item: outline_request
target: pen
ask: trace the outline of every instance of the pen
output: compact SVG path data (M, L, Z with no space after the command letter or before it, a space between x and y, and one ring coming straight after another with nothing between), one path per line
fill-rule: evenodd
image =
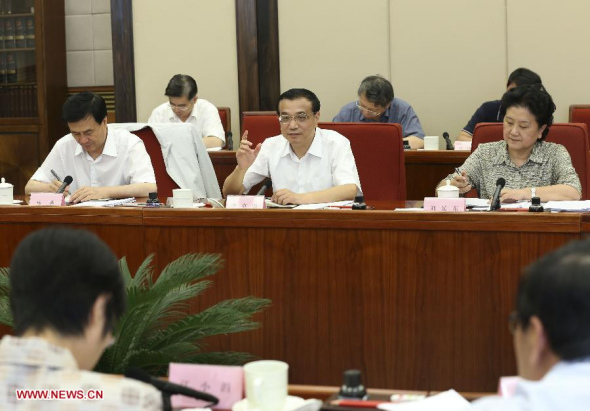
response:
M56 179L61 182L62 180L52 168L51 171L51 172Z
M456 166L455 171L459 176L462 176L462 173L458 167L457 168Z

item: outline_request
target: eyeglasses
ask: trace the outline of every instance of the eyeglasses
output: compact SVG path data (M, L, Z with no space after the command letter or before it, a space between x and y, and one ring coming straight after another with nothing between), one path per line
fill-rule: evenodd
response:
M383 109L382 111L374 111L367 108L361 105L359 101L357 101L356 104L357 107L362 111L370 115L375 116L379 116L383 113Z
M508 319L508 326L510 333L514 335L515 332L518 324L518 316L516 311L514 311L509 314Z
M302 124L306 122L313 114L314 113L299 113L294 116L284 115L279 116L278 119L281 124L284 125L290 124L292 120L295 120L297 124Z
M176 105L172 103L169 103L170 108L173 110L177 110L183 112L187 111L189 109L190 105L183 104L181 105Z

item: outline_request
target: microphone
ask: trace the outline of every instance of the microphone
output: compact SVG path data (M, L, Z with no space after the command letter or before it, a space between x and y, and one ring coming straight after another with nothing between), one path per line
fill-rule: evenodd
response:
M446 150L454 150L454 148L449 136L448 132L443 132L443 137L446 143Z
M65 191L66 187L72 183L73 179L72 177L68 175L68 176L65 177L62 184L56 192L57 194L62 193Z
M141 369L137 368L130 368L124 373L125 377L135 379L144 382L153 386L168 396L175 395L181 395L210 402L210 405L214 405L218 404L219 400L217 397L182 385L173 383L153 377Z
M504 178L498 178L497 182L496 183L497 186L493 195L490 205L490 210L488 211L493 211L501 208L500 201L500 194L506 183Z
M272 187L272 181L269 177L257 193L256 195L264 195L267 190L268 189Z

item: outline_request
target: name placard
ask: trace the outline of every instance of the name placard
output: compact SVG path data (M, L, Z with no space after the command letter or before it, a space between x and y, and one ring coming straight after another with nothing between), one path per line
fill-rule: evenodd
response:
M32 193L29 202L29 206L65 206L65 199L63 193Z
M263 195L243 196L232 196L227 196L225 208L228 209L265 209L266 207L265 197Z
M218 409L231 409L234 404L243 398L243 391L244 383L243 368L239 366L219 366L192 364L170 363L169 370L169 381L181 385L216 396L220 402L213 408ZM201 407L207 404L203 401L179 395L175 395L171 397L173 408Z
M470 141L455 141L454 144L454 150L459 151L470 151L471 149L472 142Z
M446 198L432 197L428 197L424 199L424 211L443 212L459 212L466 211L466 198Z

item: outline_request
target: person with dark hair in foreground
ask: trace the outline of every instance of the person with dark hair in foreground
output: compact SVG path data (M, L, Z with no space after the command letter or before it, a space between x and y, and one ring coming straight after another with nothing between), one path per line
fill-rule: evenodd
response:
M556 108L551 97L541 84L516 87L506 92L501 100L503 113L503 140L479 145L460 168L461 175L451 174L444 180L439 183L439 187L444 184L446 179L451 179L451 184L458 187L461 193L465 193L474 188L478 191L479 197L488 199L492 197L499 178L504 178L506 183L501 192L500 201L507 203L539 197L542 202L554 200L579 200L582 192L579 178L572 164L570 156L564 146L544 141L553 122L553 114Z
M546 255L527 269L520 282L516 302L516 309L509 318L509 325L513 333L518 373L522 379L517 385L515 395L509 398L492 397L474 402L472 409L479 411L569 411L590 409L590 239L570 243L558 250Z
M333 122L364 122L397 123L401 124L405 142L406 140L412 149L424 148L423 139L425 135L417 115L410 104L405 101L394 96L394 92L392 84L382 76L375 75L366 77L361 83L357 92L358 96L358 100L347 104L341 108L340 112L333 118Z
M113 340L112 332L115 323L125 311L126 299L125 288L117 260L108 246L93 234L79 229L42 229L29 235L21 242L13 256L10 268L10 304L16 336L4 336L0 342L0 409L5 410L138 410L162 410L162 398L159 391L147 384L115 376L91 372L105 349ZM60 399L47 400L24 400L18 398L32 394ZM66 400L60 398L68 395L75 398Z
M149 193L157 191L155 176L150 158L141 139L126 130L107 127L107 114L106 103L100 95L89 92L82 92L68 97L63 107L63 120L67 123L71 133L58 140L41 166L26 184L25 193L40 192L56 192L68 174L74 180L67 188L71 192L70 201L74 203L101 198L147 197Z
M456 140L459 141L471 141L475 127L478 123L485 122L502 122L505 111L501 107L501 100L496 100L483 103L476 111L468 123L463 129ZM518 68L511 73L507 81L506 90L507 91L519 86L537 84L542 84L540 76L531 70L524 68Z
M223 196L246 193L256 184L268 177L272 179L274 201L280 204L303 204L332 202L353 199L361 189L356 165L349 141L344 136L334 131L317 128L320 115L320 101L314 93L306 89L290 89L279 96L278 109L281 135L268 138L262 143L253 148L251 142L247 140L248 130L244 132L239 149L236 154L238 165L225 181L223 188Z
M208 148L221 147L225 144L225 132L222 125L218 110L213 104L206 100L198 97L198 89L197 84L193 77L186 75L176 74L169 82L166 88L165 93L169 100L154 109L147 123L180 123L182 122L192 124L197 128L198 132L202 137L204 145Z

